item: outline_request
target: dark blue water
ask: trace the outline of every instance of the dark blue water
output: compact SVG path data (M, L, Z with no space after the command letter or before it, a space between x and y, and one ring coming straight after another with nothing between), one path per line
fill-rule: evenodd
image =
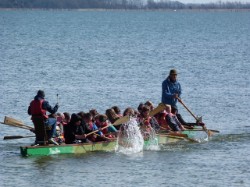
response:
M220 130L220 134L215 136L208 142L200 144L189 144L166 147L158 151L147 151L132 155L126 155L114 153L96 153L84 155L62 155L47 157L21 158L18 146L28 145L34 141L32 138L7 141L0 140L0 186L23 186L39 184L39 186L101 186L105 185L134 186L249 186L250 168L249 164L250 146L250 125L249 121L250 91L250 12L191 12L139 11L9 11L0 10L0 122L8 115L32 125L26 109L39 88L45 90L46 97L53 106L57 101L56 94L59 94L59 112L80 112L95 108L101 113L111 106L117 105L123 110L129 106L136 108L140 102L150 100L156 105L160 102L161 92L161 83L166 77L171 68L176 68L179 72L178 78L183 88L182 99L195 115L203 116L203 120L209 128ZM0 125L0 138L9 135L26 135L30 133L25 130ZM179 104L179 110L187 121L194 121L193 117Z

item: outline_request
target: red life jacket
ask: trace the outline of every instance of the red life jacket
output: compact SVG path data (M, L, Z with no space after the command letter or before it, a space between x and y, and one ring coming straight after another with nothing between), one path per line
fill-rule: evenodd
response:
M143 120L144 125L149 126L151 126L151 122L150 124L151 120L151 117L149 115L149 117Z
M106 128L102 130L103 135L104 134L108 134L108 128ZM102 128L108 126L107 122L102 123L102 127L101 125Z
M46 110L42 108L42 104L44 100L45 99L40 99L42 100L33 100L30 104L30 109L32 117L33 120L33 117L44 117L42 118L46 119L49 117L46 114Z

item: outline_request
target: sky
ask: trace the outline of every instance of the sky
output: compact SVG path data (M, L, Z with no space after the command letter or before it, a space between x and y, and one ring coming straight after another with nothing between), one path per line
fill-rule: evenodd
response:
M183 3L212 3L210 2L214 3L219 2L219 0L176 0ZM250 3L250 0L221 0L221 2L237 2L246 3Z

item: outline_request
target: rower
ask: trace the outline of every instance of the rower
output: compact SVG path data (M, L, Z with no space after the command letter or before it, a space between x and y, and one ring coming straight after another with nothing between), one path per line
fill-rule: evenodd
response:
M171 111L171 107L170 105L166 105L166 110L167 114L166 117L166 121L170 128L174 131L180 131L185 130L185 129L181 123L179 121L176 116L177 115L172 114Z
M35 99L31 101L29 108L28 106L28 114L32 116L31 119L34 125L35 129L36 139L35 144L47 144L48 142L57 145L59 144L52 138L56 137L56 123L57 121L53 116L57 111L59 107L57 103L53 108L49 103L49 102L45 100L45 93L43 90L39 90L34 98ZM46 115L47 111L51 113L51 115L50 116Z

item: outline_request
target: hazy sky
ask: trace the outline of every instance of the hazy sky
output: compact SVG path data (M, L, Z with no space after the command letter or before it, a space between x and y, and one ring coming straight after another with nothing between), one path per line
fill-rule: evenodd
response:
M220 1L218 0L176 0L183 3L212 3L210 2L214 3ZM244 3L248 2L249 4L250 0L220 0L223 2L239 2Z

